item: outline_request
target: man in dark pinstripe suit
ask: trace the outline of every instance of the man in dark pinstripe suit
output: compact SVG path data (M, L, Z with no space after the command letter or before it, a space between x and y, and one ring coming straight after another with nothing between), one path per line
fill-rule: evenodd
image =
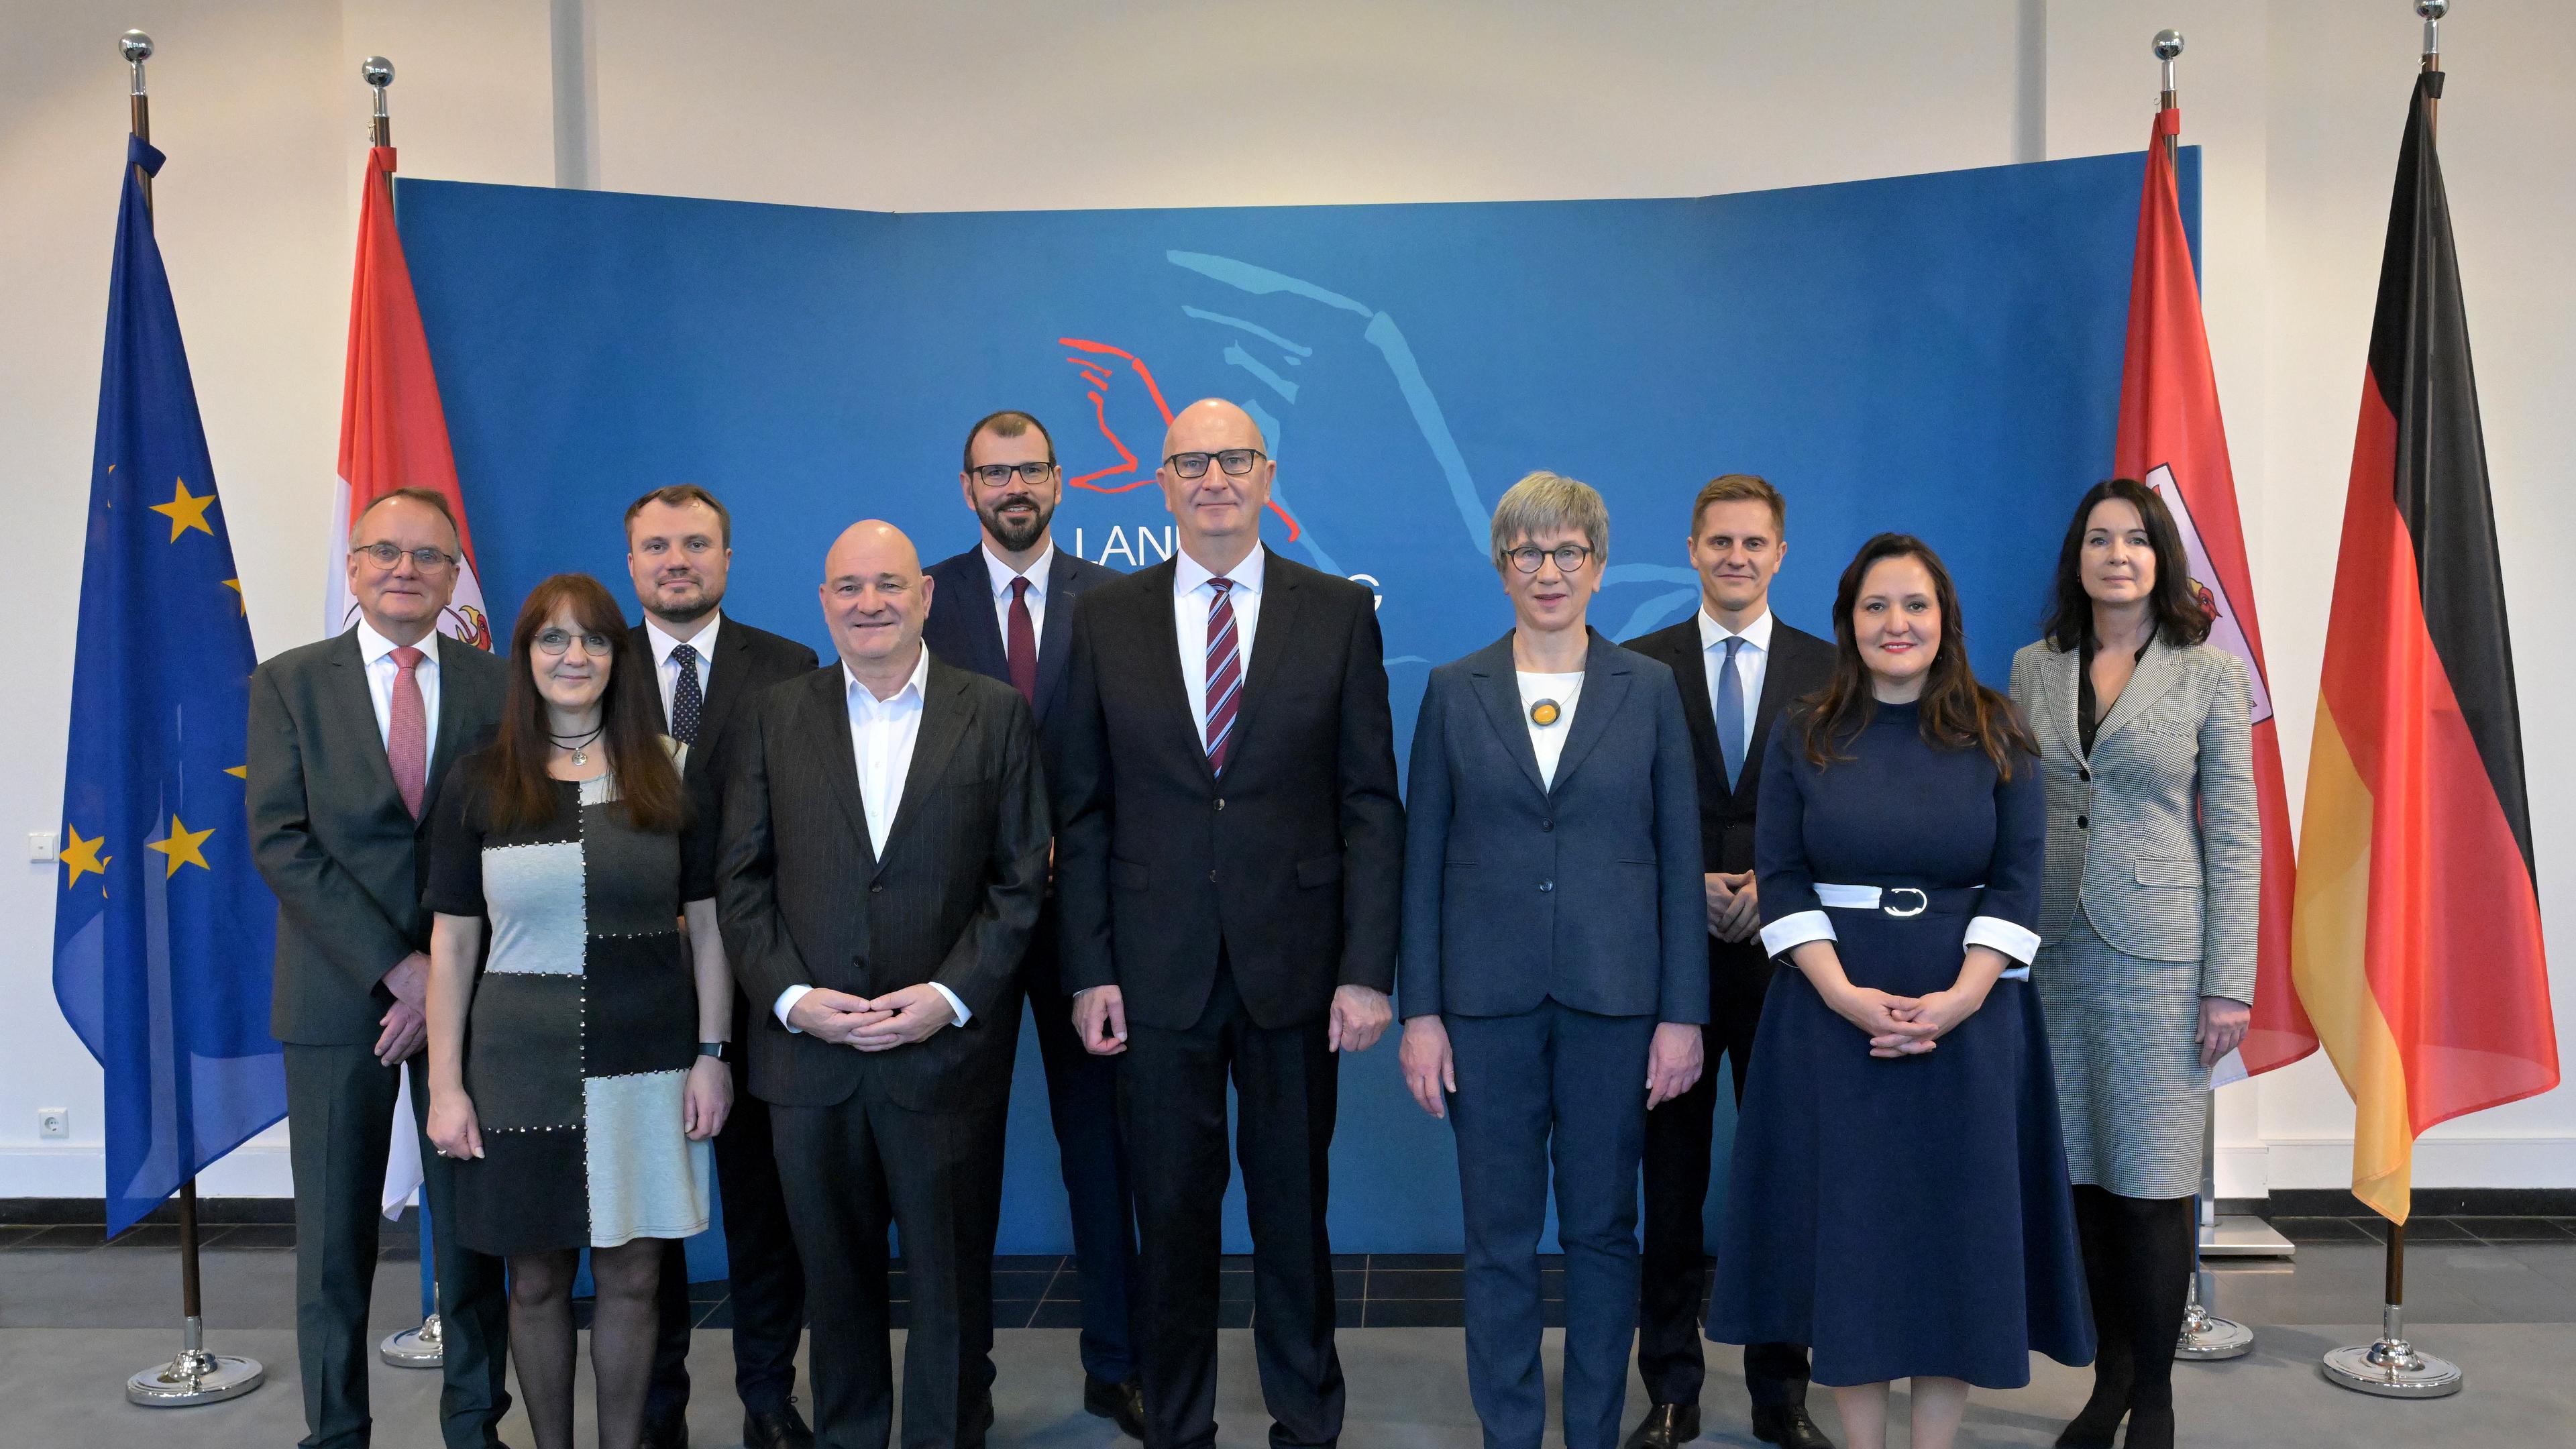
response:
M806 1272L817 1443L847 1449L883 1449L894 1409L888 1336L887 1227L901 1232L911 1308L903 1397L905 1445L982 1446L992 1418L984 1366L963 1363L969 1343L989 1342L991 1217L1000 1207L979 1170L1002 1124L1021 1009L1018 969L1044 893L1051 830L1032 714L1015 689L934 658L920 641L932 590L909 540L890 524L854 524L831 548L820 593L838 662L763 693L751 735L729 751L719 903L729 957L761 1016L748 1044L752 1091L768 1104L790 1225Z

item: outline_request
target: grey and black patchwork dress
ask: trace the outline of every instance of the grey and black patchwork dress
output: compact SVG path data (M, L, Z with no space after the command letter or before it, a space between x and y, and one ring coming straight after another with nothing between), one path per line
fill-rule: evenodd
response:
M691 955L679 920L684 902L713 896L714 828L701 822L676 835L636 830L614 808L614 778L557 783L556 818L540 826L494 831L471 767L456 772L434 819L426 903L438 913L489 918L489 950L476 983L465 1042L464 1081L476 1111L485 1157L456 1165L456 1236L465 1246L494 1256L622 1244L639 1237L680 1238L707 1228L711 1201L711 1143L686 1138L684 1088L696 1054L697 1009Z

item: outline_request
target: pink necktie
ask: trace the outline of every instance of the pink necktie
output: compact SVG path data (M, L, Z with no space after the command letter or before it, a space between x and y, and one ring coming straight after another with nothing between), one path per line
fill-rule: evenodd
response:
M1236 719L1241 683L1236 616L1229 600L1234 581L1221 577L1209 581L1215 592L1207 623L1206 672L1206 750L1212 769L1221 773L1225 767L1231 729Z
M426 776L426 711L415 669L425 656L423 649L404 645L390 652L399 669L392 687L388 752L395 783L408 812L416 819L421 812Z

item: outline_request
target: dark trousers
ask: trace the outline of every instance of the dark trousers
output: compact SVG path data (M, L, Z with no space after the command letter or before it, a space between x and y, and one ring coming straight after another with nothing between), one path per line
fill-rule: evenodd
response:
M1757 942L1713 947L1711 1021L1704 1031L1706 1067L1692 1090L1648 1113L1643 1168L1643 1270L1637 1354L1641 1378L1654 1404L1698 1404L1705 1376L1701 1321L1709 1271L1703 1236L1720 1053L1730 1060L1734 1098L1740 1105L1770 969ZM1804 1345L1748 1344L1743 1352L1747 1387L1755 1407L1778 1408L1804 1404L1809 1378L1809 1358Z
M1565 1272L1563 1415L1566 1449L1616 1449L1629 1355L1635 1332L1640 1272L1635 1184L1647 1129L1644 1085L1654 1018L1593 1016L1548 1001L1534 1011L1506 1017L1445 1017L1459 1089L1447 1099L1457 1147L1465 1234L1463 1293L1469 1385L1489 1449L1539 1449L1545 1425L1546 1391L1540 1356L1542 1324L1538 1247L1544 1224L1552 1170Z
M1326 1218L1330 1143L1336 1117L1338 1056L1328 1050L1326 1021L1266 1030L1251 1021L1222 957L1209 1004L1196 1024L1179 1031L1129 1022L1128 1050L1120 1060L1119 1106L1133 1165L1140 1239L1137 1315L1148 1449L1208 1449L1213 1446L1222 1202L1228 1182L1228 1081L1236 1093L1237 1139L1254 1247L1254 1330L1256 1358L1274 1446L1331 1445L1343 1423L1345 1387L1333 1340L1335 1306Z
M371 1441L367 1375L376 1350L367 1322L378 1262L382 1191L400 1080L366 1045L284 1045L295 1197L298 1355L308 1433L304 1449L358 1449ZM497 1426L511 1403L505 1384L507 1304L503 1261L464 1249L453 1241L453 1165L428 1147L425 1129L428 1098L425 1058L416 1054L407 1064L423 1159L423 1198L432 1217L432 1249L445 1347L440 1405L441 1434L448 1449L479 1449L498 1444Z
M749 1094L745 1065L735 1062L733 1107L714 1145L728 1263L736 1394L746 1412L779 1413L795 1388L795 1356L805 1324L803 1271L785 1212L768 1105ZM686 1363L696 1313L689 1299L684 1241L674 1239L667 1248L658 1290L658 1334L646 1412L647 1425L667 1424L684 1416L691 1388ZM735 1042L746 1040L739 1012Z
M1046 1081L1050 1112L1069 1209L1081 1295L1080 1357L1087 1375L1112 1383L1129 1383L1137 1377L1132 1349L1130 1285L1136 1266L1136 1230L1126 1145L1117 1119L1117 1059L1089 1054L1071 1023L1071 999L1063 993L1050 917L1034 937L1022 972ZM990 1194L999 1201L1003 1134L997 1132L988 1166ZM989 1383L989 1339L979 1347ZM978 1246L988 1259L995 1245L989 1236Z
M1002 1123L1000 1107L920 1113L892 1103L872 1073L849 1099L828 1107L771 1106L773 1136L787 1214L805 1275L816 1442L831 1449L886 1449L895 1405L890 1349L888 1227L900 1233L910 1304L903 1396L903 1445L908 1449L948 1449L958 1443L964 1344L991 1335L990 1258L970 1255L965 1245L991 1237L975 1216L999 1206L982 1200L977 1169Z

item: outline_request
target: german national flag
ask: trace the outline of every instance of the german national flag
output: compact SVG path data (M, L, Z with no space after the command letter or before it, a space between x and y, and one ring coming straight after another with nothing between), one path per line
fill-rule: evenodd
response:
M2429 71L2418 79L2400 155L2343 526L2304 811L2293 935L2293 975L2303 1005L2356 1104L2354 1194L2393 1222L2408 1217L2413 1139L2440 1121L2552 1089L2559 1077L2534 876L2524 768L2499 557L2453 235L2431 124L2443 74Z

